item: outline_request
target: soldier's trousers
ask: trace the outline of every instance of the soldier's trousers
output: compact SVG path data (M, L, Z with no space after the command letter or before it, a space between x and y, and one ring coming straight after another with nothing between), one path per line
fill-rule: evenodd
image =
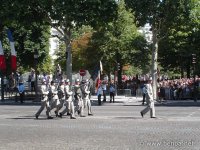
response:
M88 110L88 114L92 114L91 107L91 103L90 99L85 99L83 100L84 102L84 108L86 108L87 106Z
M58 108L58 111L62 108L65 101L65 99L60 99L60 104L58 104L57 108L58 106L57 110Z
M51 110L55 108L58 109L60 103L59 99L52 99L50 103L50 106Z
M53 108L57 109L55 111L56 116L58 116L58 112L60 103L59 99L52 99L52 100L50 104L50 110L55 109Z
M141 111L141 112L144 116L150 109L150 117L155 117L155 111L154 102L149 102L146 108Z
M39 116L46 106L46 113L47 117L51 116L49 114L50 112L50 108L49 101L41 101L41 107L40 108L35 115L38 116Z
M80 113L80 116L83 116L84 114L84 104L82 99L76 99L75 102L74 106L75 104L75 111L76 111Z
M75 117L75 111L74 102L72 101L66 101L66 107L61 113L63 116L66 112L70 113L70 115L71 117Z

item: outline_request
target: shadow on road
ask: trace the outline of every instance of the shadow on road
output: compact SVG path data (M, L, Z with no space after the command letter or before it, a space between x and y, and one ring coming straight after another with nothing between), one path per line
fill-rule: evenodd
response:
M142 119L142 117L114 117L114 119L122 119L120 120L126 119L124 120L131 119L133 120L138 119Z
M200 107L200 102L188 101L181 101L177 102L173 101L168 101L170 102L162 103L157 103L156 106L159 107L164 107L162 106L167 107Z
M21 120L29 120L29 119L34 120L59 120L62 118L55 117L52 119L48 119L44 116L42 116L37 119L34 117L36 116L18 116L20 117L8 118L5 119Z

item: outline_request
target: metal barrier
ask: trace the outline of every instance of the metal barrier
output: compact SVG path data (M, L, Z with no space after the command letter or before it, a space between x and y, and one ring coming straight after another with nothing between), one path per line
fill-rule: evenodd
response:
M130 97L131 95L131 89L118 89L117 91L117 95L122 95L126 97Z
M197 89L195 92L193 88L187 88L175 89L177 90L168 87L164 88L166 87L163 88L163 93L161 94L159 94L159 96L161 99L170 100L174 100L189 99L194 99L194 97L198 98L199 100L200 96L200 89Z
M136 91L136 97L142 97L143 95L142 89L140 88L139 87Z

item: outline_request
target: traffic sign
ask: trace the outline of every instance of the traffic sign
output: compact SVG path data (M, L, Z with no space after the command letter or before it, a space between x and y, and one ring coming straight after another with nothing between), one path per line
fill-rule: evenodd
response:
M86 70L82 69L80 69L79 72L80 76L85 76L86 74Z

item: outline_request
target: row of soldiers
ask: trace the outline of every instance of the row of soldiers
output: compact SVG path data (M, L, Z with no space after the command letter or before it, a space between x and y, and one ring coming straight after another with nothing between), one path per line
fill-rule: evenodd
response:
M51 112L54 108L54 110L56 117L62 117L66 112L68 116L69 114L71 119L76 119L75 115L76 111L80 117L85 117L84 112L84 108L86 108L87 106L88 111L88 115L93 115L91 110L90 93L90 88L88 79L87 79L80 82L78 78L75 82L75 85L71 87L69 79L65 79L67 80L62 80L58 83L57 87L54 82L52 80L49 86L44 79L42 82L41 89L40 87L42 97L41 100L41 106L40 108L35 115L35 116L37 120L42 111L46 108L46 111L47 119L53 119ZM62 110L61 112L62 107L66 107Z

